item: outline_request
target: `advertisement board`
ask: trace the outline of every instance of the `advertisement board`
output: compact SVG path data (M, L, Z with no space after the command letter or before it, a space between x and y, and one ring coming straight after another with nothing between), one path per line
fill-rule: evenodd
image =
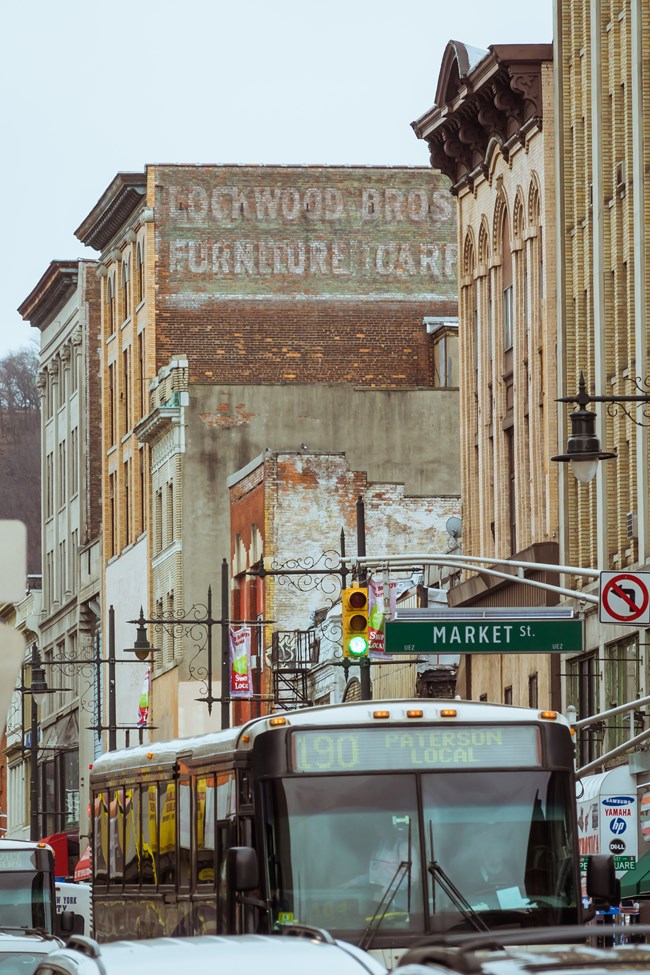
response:
M614 856L617 874L619 878L628 870L634 867L638 858L638 806L635 781L626 764L600 774L586 777L578 782L577 802L578 832L583 882L589 856L595 854L610 854Z

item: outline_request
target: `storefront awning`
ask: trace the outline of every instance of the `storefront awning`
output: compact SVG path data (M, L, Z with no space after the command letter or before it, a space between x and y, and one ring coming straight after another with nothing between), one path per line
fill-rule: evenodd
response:
M68 860L68 835L65 833L57 833L43 838L42 842L46 843L52 847L54 853L55 869L55 876L58 878L67 878L69 869Z
M620 879L622 898L632 898L643 895L650 895L650 853L646 853L639 859L634 868L626 872Z
M88 844L82 853L74 871L74 881L89 881L92 876L92 857L90 844Z

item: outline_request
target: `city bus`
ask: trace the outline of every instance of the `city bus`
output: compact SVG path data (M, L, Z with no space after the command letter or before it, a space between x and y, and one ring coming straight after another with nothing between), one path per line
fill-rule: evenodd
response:
M74 913L67 910L57 911L55 891L55 876L54 853L51 847L45 842L0 839L0 931L18 933L38 930L50 935L68 936L78 929L78 919Z
M575 923L581 919L573 741L568 722L557 712L471 702L416 699L353 702L278 713L254 719L242 726L194 738L145 744L101 756L92 767L93 907L97 940L208 933L269 932L290 924L315 926L373 952L390 968L405 948L424 936L453 931ZM501 848L508 861L498 891L482 878L484 853Z

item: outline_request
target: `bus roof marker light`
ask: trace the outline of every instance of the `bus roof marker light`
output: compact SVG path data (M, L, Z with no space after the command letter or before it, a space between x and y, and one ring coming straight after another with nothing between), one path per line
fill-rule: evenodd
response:
M372 712L373 718L378 719L386 719L390 717L390 712L387 710L376 710Z
M557 711L541 711L539 714L539 718L547 720L556 720L558 716Z
M151 760L152 759L155 757L155 753L151 752L148 752L146 755L147 759Z
M457 717L457 709L442 709L440 712L440 717L445 718L452 718Z
M269 726L274 727L284 726L289 724L289 722L286 718L281 716L277 716L269 719Z
M415 709L407 710L406 715L407 718L422 718L424 714L423 710Z

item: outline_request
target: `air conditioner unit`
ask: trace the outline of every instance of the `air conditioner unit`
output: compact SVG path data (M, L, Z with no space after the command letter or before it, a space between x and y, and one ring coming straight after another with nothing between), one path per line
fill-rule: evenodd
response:
M628 539L634 539L638 538L638 519L636 510L626 514L626 531Z

